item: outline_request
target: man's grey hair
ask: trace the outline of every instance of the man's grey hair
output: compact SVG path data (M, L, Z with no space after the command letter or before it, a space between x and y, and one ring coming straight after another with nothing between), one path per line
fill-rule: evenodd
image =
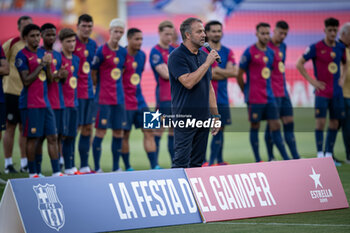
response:
M350 22L347 22L343 24L339 32L339 35L342 36L344 34L349 34L350 32Z
M180 26L180 30L183 42L184 41L186 40L186 36L185 34L186 32L191 34L192 30L191 26L194 22L198 22L202 23L202 21L200 19L192 17L189 18L182 22L182 24Z

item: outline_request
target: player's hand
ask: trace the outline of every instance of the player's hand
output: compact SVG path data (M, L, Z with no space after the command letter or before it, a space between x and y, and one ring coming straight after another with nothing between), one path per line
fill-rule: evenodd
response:
M218 118L214 118L215 122L214 123L214 127L213 127L211 132L212 136L213 136L217 135L218 131L219 133L220 127L215 127L216 123L216 121L220 121L220 119Z
M211 65L214 63L217 58L221 58L220 57L216 50L211 50L211 51L208 55L206 61L207 62Z
M345 82L343 78L340 78L338 82L339 86L342 87L343 87Z
M58 74L57 75L59 79L66 79L68 76L68 71L66 69L62 68L61 67L58 71Z
M50 54L49 53L45 53L42 59L42 61L43 65L47 65L51 64L52 60L52 58Z
M316 80L314 80L314 82L312 84L317 91L324 90L325 90L326 84L324 82Z

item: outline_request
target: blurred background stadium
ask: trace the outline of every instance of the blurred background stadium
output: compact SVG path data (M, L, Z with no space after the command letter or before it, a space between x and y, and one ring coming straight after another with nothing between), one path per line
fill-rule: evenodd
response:
M16 22L21 15L29 15L34 18L34 23L41 25L47 22L52 22L59 28L67 26L75 28L77 17L84 12L93 15L95 25L93 37L101 46L108 38L108 27L110 20L116 17L124 18L128 27L136 27L142 30L144 34L143 50L149 55L150 50L158 41L157 27L160 22L166 19L173 21L177 29L185 18L192 16L200 17L204 22L216 18L224 23L224 33L223 44L229 47L234 51L237 63L244 49L255 42L255 27L257 23L263 21L271 24L273 30L275 22L282 19L287 21L291 27L286 42L288 47L286 65L286 75L291 98L294 106L313 106L313 89L300 75L295 68L295 64L298 58L304 51L307 46L323 38L324 19L331 16L336 17L342 24L350 20L350 0L344 0L221 0L60 0L0 0L0 26L2 30L0 37L1 43L18 34ZM149 105L154 106L155 100L155 81L149 63L147 63L142 82L143 91ZM229 90L231 106L244 106L243 96L233 78L229 83ZM312 62L307 63L308 72L312 73ZM121 43L125 45L125 37ZM60 48L58 43L55 48ZM179 34L179 44L181 39Z

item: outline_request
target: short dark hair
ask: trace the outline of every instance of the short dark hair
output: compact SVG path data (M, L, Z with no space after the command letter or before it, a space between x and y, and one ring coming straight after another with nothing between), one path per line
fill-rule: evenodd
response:
M211 20L213 21L209 21L205 26L205 30L206 32L210 31L210 27L214 25L220 25L222 28L222 23L216 20Z
M276 23L276 28L280 28L286 30L290 29L289 28L289 26L287 22L283 20L281 20Z
M130 28L127 32L127 38L129 39L133 37L134 35L134 34L142 32L140 29L136 28Z
M36 30L38 30L40 33L40 27L38 25L34 24L29 24L25 26L23 30L21 35L22 37L23 38L28 35L31 31Z
M17 21L18 28L20 26L21 22L21 21L31 19L33 19L29 16L28 16L24 15L26 16L21 16Z
M332 17L325 19L324 24L325 24L325 28L326 27L332 26L339 27L339 20L336 19Z
M269 27L270 29L270 24L264 22L260 22L256 27L257 32L259 28L262 27Z
M93 18L89 15L87 14L83 14L79 16L78 21L78 25L82 22L93 22Z
M61 42L65 40L67 38L69 38L77 35L76 34L71 28L64 28L60 30L59 35L59 39Z
M185 32L191 33L192 29L191 31L191 26L194 22L198 22L202 23L202 21L200 19L192 17L189 18L182 22L182 24L180 26L180 30L183 41L185 41L186 37Z
M42 32L47 29L56 29L56 26L50 23L46 23L42 25L40 31L41 29L41 33Z

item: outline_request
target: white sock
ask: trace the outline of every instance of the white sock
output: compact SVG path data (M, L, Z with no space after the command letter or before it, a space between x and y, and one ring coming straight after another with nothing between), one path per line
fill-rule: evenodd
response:
M332 153L330 152L326 152L325 155L325 157L332 157Z
M59 163L63 165L64 164L64 160L62 156L61 155L59 162Z
M8 158L5 158L5 168L8 166L13 164L12 159L12 157Z
M324 157L324 153L321 151L317 153L317 158L323 158Z
M27 165L27 158L21 158L20 163L21 161L21 168L28 166Z

